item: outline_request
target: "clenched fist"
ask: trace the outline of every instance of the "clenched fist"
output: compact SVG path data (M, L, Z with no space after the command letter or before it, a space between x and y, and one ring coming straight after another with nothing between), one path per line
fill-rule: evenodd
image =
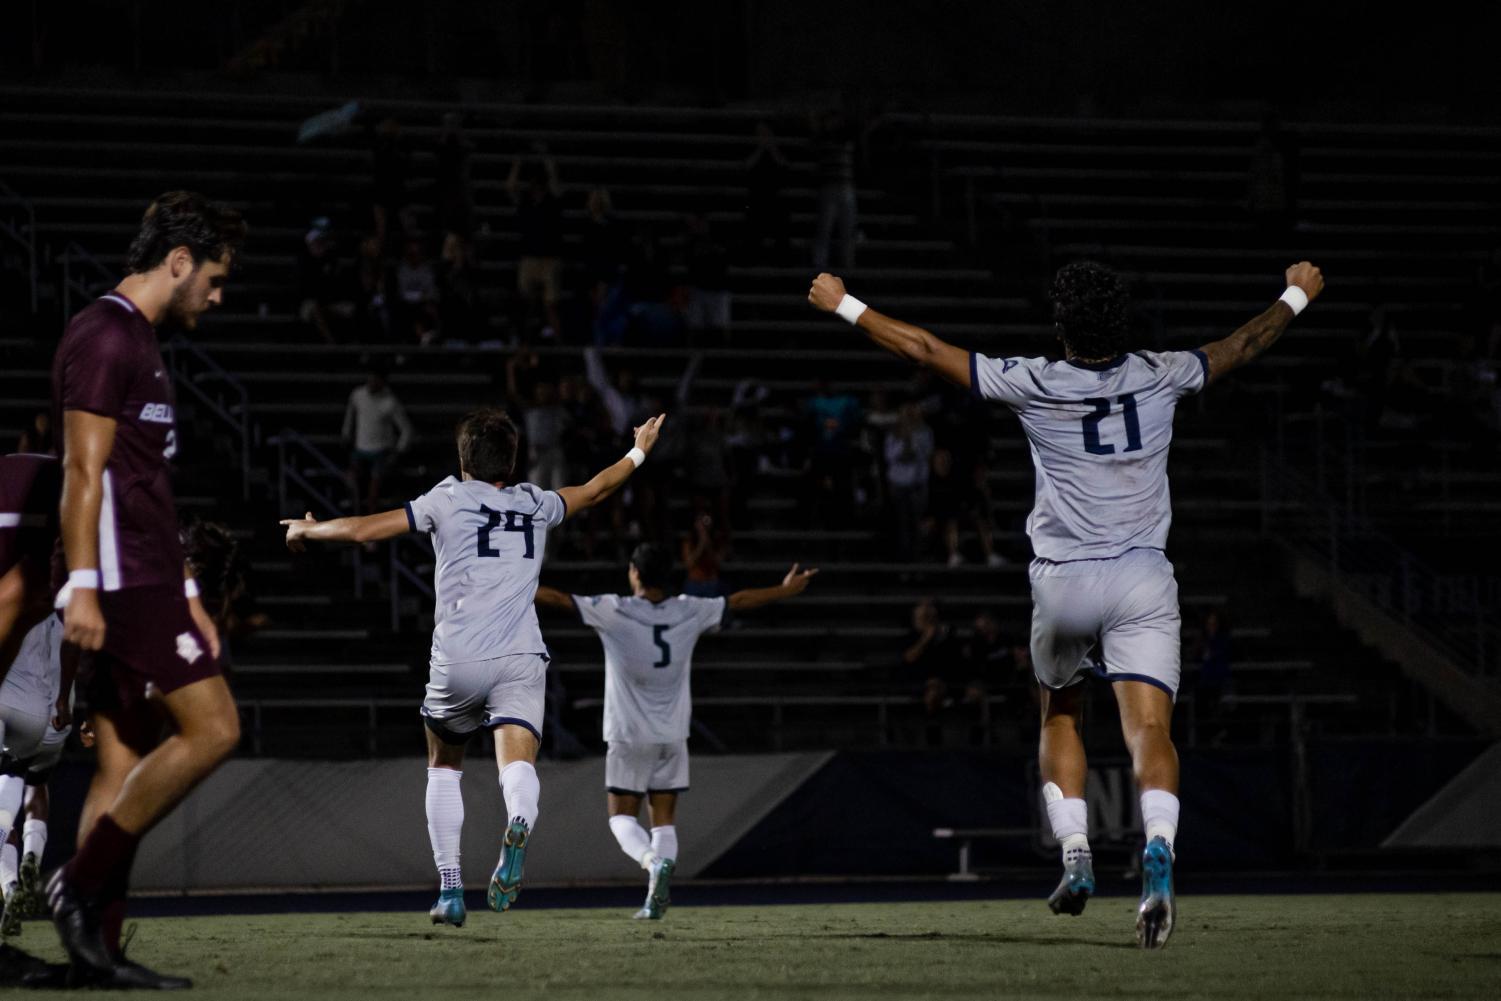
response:
M1324 287L1324 282L1320 269L1309 262L1304 261L1290 267L1286 272L1286 280L1289 286L1297 286L1307 295L1310 302L1316 299Z
M827 312L834 312L846 293L843 281L839 278L827 273L821 273L813 281L808 298L810 303L817 309Z

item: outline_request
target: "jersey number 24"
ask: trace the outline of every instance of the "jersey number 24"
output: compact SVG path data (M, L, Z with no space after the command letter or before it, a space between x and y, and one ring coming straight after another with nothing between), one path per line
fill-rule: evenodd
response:
M532 516L513 511L499 512L482 505L481 512L487 516L487 521L478 531L478 557L497 557L501 555L499 551L491 547L490 542L491 531L501 526L502 513L505 517L504 532L518 532L524 534L525 548L522 558L535 559L535 540Z

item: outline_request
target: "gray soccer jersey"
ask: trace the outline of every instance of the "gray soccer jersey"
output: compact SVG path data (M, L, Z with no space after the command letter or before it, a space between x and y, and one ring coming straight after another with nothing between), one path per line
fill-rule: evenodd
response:
M1098 364L1028 358L993 359L973 353L971 363L972 388L980 397L1005 403L1018 414L1029 442L1036 473L1035 503L1026 525L1036 556L1053 562L1114 558L1133 548L1165 548L1172 516L1166 465L1178 399L1202 389L1208 376L1208 358L1200 351L1162 353L1141 351Z
M567 507L559 494L527 483L501 488L485 482L449 477L405 507L411 529L430 533L437 559L435 578L435 621L430 662L440 665L471 662L519 654L547 654L533 606L548 530L563 522Z
M597 631L605 651L605 687L603 737L606 741L656 744L687 739L691 722L690 672L692 653L701 634L719 629L727 608L727 599L679 595L655 604L644 598L609 595L572 596L582 621Z

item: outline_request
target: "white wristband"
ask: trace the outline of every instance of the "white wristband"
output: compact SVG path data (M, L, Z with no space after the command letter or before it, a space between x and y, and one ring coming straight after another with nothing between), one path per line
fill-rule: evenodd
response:
M835 310L836 314L851 324L857 323L860 317L868 307L862 302L850 294L845 294L842 298Z
M99 590L99 573L97 569L79 569L70 572L67 584L70 589L88 589Z
M646 460L646 453L638 447L634 447L627 452L625 458L630 460L635 468L639 468Z
M1279 301L1285 302L1292 310L1295 316L1299 315L1309 304L1310 300L1305 291L1296 285L1288 287L1280 297Z
M184 592L186 597L190 599L200 597L200 590L195 578L189 577L184 579Z

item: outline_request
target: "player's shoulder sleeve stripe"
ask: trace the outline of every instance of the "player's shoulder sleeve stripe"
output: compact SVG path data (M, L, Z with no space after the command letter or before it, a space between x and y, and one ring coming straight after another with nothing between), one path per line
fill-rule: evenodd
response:
M562 496L560 492L554 491L557 495L562 509L564 519L568 516L568 506L565 498Z
M1209 361L1206 353L1199 349L1194 349L1190 352L1197 358L1201 367L1203 379L1203 383L1206 385L1209 377Z
M406 516L408 521L409 531L416 532L418 529L415 515L410 501L406 501L403 505Z
M978 369L978 362L979 356L978 352L970 351L970 366L971 391L974 396L978 398L983 398L981 393Z

